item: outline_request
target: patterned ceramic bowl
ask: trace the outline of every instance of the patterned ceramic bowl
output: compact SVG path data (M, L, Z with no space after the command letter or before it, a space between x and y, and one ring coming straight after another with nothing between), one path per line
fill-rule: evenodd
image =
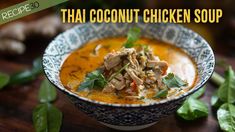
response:
M57 36L48 46L45 51L43 58L43 65L46 76L56 87L67 95L78 109L97 120L101 123L109 127L122 130L135 130L145 128L152 125L162 118L167 116L175 112L185 99L189 95L200 89L205 84L212 74L215 66L215 58L212 50L207 42L200 36L194 32L181 26L173 24L146 24L142 23L132 24L106 24L108 23L96 24L87 23L85 24L81 24ZM131 26L136 26L142 29L142 36L163 41L179 47L191 56L194 60L198 69L198 74L199 78L194 88L186 93L172 99L167 99L151 104L133 105L113 104L109 104L95 101L82 97L80 97L66 89L61 83L59 75L61 66L70 53L89 41L109 37L126 35Z

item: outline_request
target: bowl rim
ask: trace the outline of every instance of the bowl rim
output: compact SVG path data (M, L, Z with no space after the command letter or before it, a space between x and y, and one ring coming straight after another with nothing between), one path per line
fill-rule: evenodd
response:
M215 69L215 63L216 59L213 51L210 45L209 44L202 36L190 29L185 27L182 25L170 23L163 23L165 24L169 24L180 27L189 31L192 32L203 40L207 47L211 52L213 59L212 64L213 62L212 68L212 72L210 73L208 78L203 82L197 86L192 87L191 89L183 94L181 94L178 96L172 98L166 99L161 100L157 102L140 104L119 104L109 103L93 100L80 96L75 93L71 91L70 91L63 86L65 88L63 89L61 88L55 84L53 82L48 76L45 71L46 70L46 66L42 62L43 71L47 79L58 89L67 95L67 94L76 98L77 99L96 105L98 105L110 107L115 107L130 108L147 107L151 106L164 104L166 103L170 103L178 100L183 99L188 96L194 93L204 86L209 80L211 77ZM70 29L67 30L57 35L48 45L45 49L43 54L42 61L46 58L46 52L48 48L52 45L52 42L57 40L61 35L73 30L78 26L80 26L88 24L96 24L88 22L86 23L79 24ZM62 61L66 60L66 59L72 51L68 54L68 56ZM145 23L143 24L147 24L149 23ZM106 22L105 24L107 24ZM113 24L112 22L111 24ZM197 64L196 65L197 67Z

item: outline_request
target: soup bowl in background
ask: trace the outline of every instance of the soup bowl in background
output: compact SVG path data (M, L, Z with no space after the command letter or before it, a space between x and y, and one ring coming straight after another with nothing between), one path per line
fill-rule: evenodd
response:
M188 96L200 89L208 80L214 71L215 62L215 58L212 50L208 43L200 36L196 33L179 25L173 24L165 24L161 23L153 24L147 24L139 22L141 23L124 24L116 24L108 23L94 24L90 23L80 24L69 30L57 36L47 47L43 56L43 66L46 76L49 80L52 83L70 99L77 108L89 116L94 118L101 123L112 128L122 130L136 130L148 127L154 124L159 120L175 112L181 105L186 98ZM174 98L161 100L161 101L149 104L110 104L93 100L87 98L81 97L65 88L60 81L60 70L63 63L70 54L72 52L89 41L95 40L108 37L122 36L126 36L129 28L134 26L140 28L142 32L141 35L144 37L159 40L176 46L180 48L188 54L192 58L196 65L198 72L198 79L194 87L189 91Z

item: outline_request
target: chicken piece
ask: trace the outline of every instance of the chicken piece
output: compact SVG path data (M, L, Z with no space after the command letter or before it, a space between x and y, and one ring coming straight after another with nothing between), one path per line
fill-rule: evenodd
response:
M165 61L160 61L159 60L158 65L162 72L162 75L165 75L167 72L168 67L168 63Z
M125 87L125 82L124 78L120 80L119 80L115 78L111 80L110 83L116 88L114 89L121 90Z
M110 53L106 55L104 59L104 65L107 70L109 70L114 67L118 65L121 61L121 55L116 53Z
M115 86L113 84L109 83L103 88L102 92L107 93L111 93L115 91Z
M159 67L162 72L163 75L167 73L166 72L168 68L168 63L165 61L160 61L152 60L148 60L147 63L147 67L151 68L158 67Z
M146 66L147 58L146 56L140 56L140 61L139 59L140 63L140 64L143 70Z
M122 56L124 56L130 54L136 53L136 50L133 48L122 48L120 52L118 53Z
M139 85L143 84L143 80L142 80L136 75L132 69L128 69L126 70L127 72L130 76L136 83L138 85Z
M121 50L121 51L114 52L107 54L104 58L104 66L105 66L107 70L109 70L118 65L122 60L121 57L123 56L127 56L125 55L131 54L135 52L135 49L134 48L130 48L126 49L128 48L124 48L122 49Z

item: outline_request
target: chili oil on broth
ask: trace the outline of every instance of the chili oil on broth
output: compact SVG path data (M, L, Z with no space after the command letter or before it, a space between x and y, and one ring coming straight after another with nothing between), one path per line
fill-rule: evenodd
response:
M108 103L125 104L136 104L149 103L153 101L158 101L161 99L139 100L129 100L116 95L115 93L102 93L102 90L93 90L89 93L88 91L77 91L80 83L82 82L86 75L88 73L93 71L103 64L104 56L114 50L119 50L122 46L126 39L125 37L118 37L114 38L107 38L89 42L81 47L70 54L63 64L60 73L60 78L63 85L69 90L83 97L89 98L89 99ZM177 96L183 93L188 91L189 89L193 87L197 79L197 70L194 63L190 57L184 52L180 49L172 45L168 44L158 41L146 38L142 38L135 43L145 44L149 45L153 50L155 55L159 56L160 60L164 60L168 62L169 65L168 72L172 72L178 75L182 79L188 81L188 86L180 92L176 92L177 89L170 89L168 94L169 98ZM94 50L98 44L102 46L98 51L96 55L94 54ZM146 96L153 96L154 93L149 92L151 93Z

